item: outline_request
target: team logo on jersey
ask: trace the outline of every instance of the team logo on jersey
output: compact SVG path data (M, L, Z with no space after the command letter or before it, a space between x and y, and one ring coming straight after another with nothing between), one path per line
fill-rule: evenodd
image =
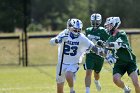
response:
M79 42L74 42L69 40L68 39L67 44L72 45L79 45Z

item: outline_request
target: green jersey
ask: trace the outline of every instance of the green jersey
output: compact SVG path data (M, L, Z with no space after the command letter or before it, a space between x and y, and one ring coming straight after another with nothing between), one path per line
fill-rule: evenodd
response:
M89 34L92 35L98 40L106 41L109 37L109 35L105 29L106 28L100 27L97 29L93 29L93 27L88 27L85 31L87 37Z
M84 65L84 68L87 69L91 69L95 71L97 73L99 73L101 70L103 65L104 59L105 58L99 57L101 56L94 54L96 53L91 52L87 54L86 53L86 57L85 61L86 61ZM93 27L88 27L85 31L86 35L89 39L95 43L99 40L106 41L108 39L109 35L106 30L102 27L100 27L97 29L93 29ZM91 37L90 39L88 36L89 34ZM95 40L92 40L93 39Z
M85 31L86 36L88 37L88 35L92 35L93 37L96 41L100 40L104 41L108 40L109 36L110 36L107 32L105 28L101 27L97 28L99 29L95 29L92 27L88 27ZM92 53L91 52L91 54L92 54Z
M125 32L123 31L118 32L115 36L110 36L108 40L106 41L109 42L122 42L122 47L119 47L121 48L114 50L116 49L113 49L113 53L117 56L115 57L119 57L117 58L126 62L131 61L136 59L133 58L135 58L133 54L129 43L128 38Z

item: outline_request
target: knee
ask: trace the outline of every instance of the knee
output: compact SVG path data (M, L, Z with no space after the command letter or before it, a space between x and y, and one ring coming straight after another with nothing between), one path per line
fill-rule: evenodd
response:
M69 71L66 73L66 78L67 80L73 78L73 73Z
M116 84L120 82L120 78L116 77L113 77L113 82Z
M140 87L140 85L138 81L134 81L133 83L134 87Z
M91 77L91 75L92 74L88 73L87 72L86 77Z
M86 77L91 77L92 73L92 70L87 70L86 73Z

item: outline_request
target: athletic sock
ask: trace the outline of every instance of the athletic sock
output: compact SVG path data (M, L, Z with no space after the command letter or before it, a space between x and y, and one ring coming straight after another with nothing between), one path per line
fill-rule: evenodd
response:
M72 86L70 89L70 92L73 92L74 90L74 88Z
M86 87L86 93L90 93L90 87Z
M125 84L124 91L128 91L129 87L128 89L128 85L127 87Z
M95 84L96 83L100 82L98 80L94 80Z

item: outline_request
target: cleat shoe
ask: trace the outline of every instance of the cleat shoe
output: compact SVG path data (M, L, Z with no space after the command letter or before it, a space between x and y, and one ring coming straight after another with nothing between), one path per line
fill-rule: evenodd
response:
M127 88L129 89L125 90L124 89L124 93L131 93L131 90L128 86Z
M94 79L94 82L96 86L97 91L101 91L101 86L99 81L95 81Z

